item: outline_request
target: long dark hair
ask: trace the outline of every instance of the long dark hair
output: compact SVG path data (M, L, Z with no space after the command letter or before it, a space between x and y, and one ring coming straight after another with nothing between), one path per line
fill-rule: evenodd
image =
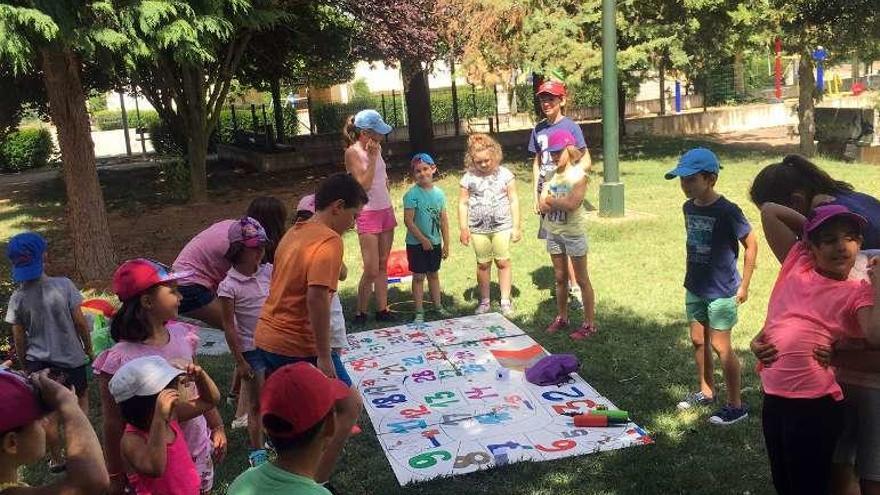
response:
M791 194L801 193L805 196L806 204L810 205L814 196L821 194L833 195L854 190L852 185L843 181L835 180L826 172L804 157L796 154L792 154L784 157L781 162L768 165L758 173L753 182L749 192L752 202L759 206L767 202L772 202L791 207Z
M122 342L124 341L138 343L145 341L151 334L151 329L141 302L141 296L145 294L154 294L161 285L155 285L143 293L122 302L122 305L112 319L110 331L111 336L115 342Z
M263 263L273 263L276 248L286 230L288 211L284 203L274 197L262 196L254 199L249 205L246 215L258 221L265 231L269 241L266 247Z
M343 127L341 131L345 144L346 148L356 143L360 134L360 129L354 125L354 115L350 115L345 119L343 123Z

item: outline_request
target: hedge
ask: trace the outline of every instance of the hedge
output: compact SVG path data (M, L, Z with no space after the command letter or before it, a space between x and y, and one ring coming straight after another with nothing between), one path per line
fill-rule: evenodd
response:
M7 135L0 144L0 168L5 172L16 172L45 166L49 164L56 152L55 145L51 135L46 128L38 129L25 129L13 132Z
M102 131L122 129L122 115L120 110L104 110L91 113L96 128ZM141 124L145 127L149 127L160 120L157 112L153 110L145 110L140 112L141 118ZM128 124L130 128L135 128L138 122L136 112L127 111Z

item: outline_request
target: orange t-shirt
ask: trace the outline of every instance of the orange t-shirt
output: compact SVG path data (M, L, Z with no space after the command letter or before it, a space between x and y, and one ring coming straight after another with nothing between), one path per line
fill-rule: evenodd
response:
M294 357L317 356L315 335L310 323L307 302L308 286L325 286L332 292L336 291L343 258L343 243L340 235L325 225L317 222L302 222L297 224L284 235L276 250L268 298L264 305L255 330L255 347L274 353Z

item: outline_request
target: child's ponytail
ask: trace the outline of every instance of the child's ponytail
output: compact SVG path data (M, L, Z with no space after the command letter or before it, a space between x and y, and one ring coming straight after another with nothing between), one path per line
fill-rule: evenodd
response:
M141 302L141 296L139 295L123 302L121 308L117 311L112 320L110 330L111 336L116 343L124 341L138 343L145 341L152 334ZM149 290L154 291L155 287Z
M832 195L840 193L853 191L853 186L846 182L833 179L829 174L804 157L796 154L792 154L784 157L781 162L768 165L758 173L753 182L749 192L751 201L758 206L768 202L776 203L791 207L791 198L794 193L800 193L804 195L808 204L812 202L812 198L819 194L827 194Z
M343 127L341 132L346 144L346 148L356 143L360 134L358 128L354 124L354 115L350 115L345 119Z

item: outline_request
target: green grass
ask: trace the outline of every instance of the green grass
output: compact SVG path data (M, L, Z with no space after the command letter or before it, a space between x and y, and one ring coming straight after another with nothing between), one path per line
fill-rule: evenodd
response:
M360 422L365 432L349 442L333 481L341 493L446 495L451 493L520 494L618 494L671 493L708 494L731 493L772 493L760 426L761 389L747 344L763 323L768 296L779 267L763 240L759 242L759 257L748 303L741 307L740 322L733 330L734 345L743 362L743 398L753 409L747 422L723 429L707 424L708 408L680 414L674 404L696 384L692 353L683 316L684 232L681 204L684 199L676 181L663 181L663 173L673 166L679 153L693 145L693 141L653 139L649 142L628 143L621 167L626 188L628 217L623 220L604 220L591 217L588 233L590 245L590 275L596 292L599 335L577 344L564 335L547 336L543 331L554 315L551 265L541 242L535 238L537 225L528 191L529 170L525 159L508 162L518 177L524 222L524 239L513 247L514 295L518 315L513 321L552 352L574 352L582 361L582 376L654 435L655 445L542 463L520 463L483 472L399 487L365 414ZM747 199L747 189L757 170L780 156L714 146L724 166L716 189L742 207L757 232L761 232L757 210ZM472 250L458 244L458 229L453 220L451 253L440 271L445 301L460 315L470 314L476 303L473 296L475 265ZM834 177L853 182L860 191L880 196L880 167L818 160ZM246 465L245 437L241 430L230 434L230 456L217 468L215 493L225 493L226 487ZM344 308L352 308L360 264L356 235L345 235L346 259L351 275L341 288ZM457 199L458 160L440 161L447 174L438 182L451 200ZM203 358L203 363L225 390L231 372L228 358ZM600 175L594 175L588 194L589 203L597 206ZM409 300L409 288L399 286L391 291L392 302ZM394 184L392 198L398 205L408 184ZM394 248L403 248L403 228L398 229ZM33 471L27 479L37 483L45 473ZM228 422L232 412L224 404L223 413ZM716 383L724 382L716 369ZM492 297L497 302L497 286Z

